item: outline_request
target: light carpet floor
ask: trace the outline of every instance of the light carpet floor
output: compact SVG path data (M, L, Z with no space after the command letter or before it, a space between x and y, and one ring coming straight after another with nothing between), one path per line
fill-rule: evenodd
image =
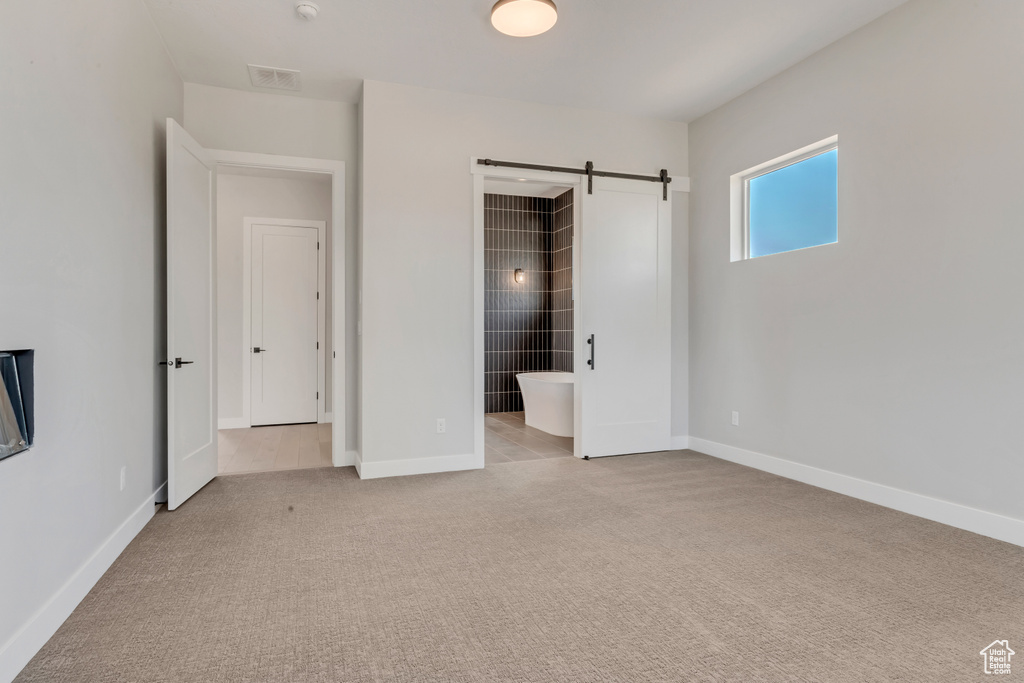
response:
M1024 549L694 453L678 452L589 461L566 458L501 464L478 471L359 482L351 468L305 470L218 478L177 511L157 514L16 681L60 682L415 681L487 682L706 681L986 681L979 651L998 637L1024 654Z

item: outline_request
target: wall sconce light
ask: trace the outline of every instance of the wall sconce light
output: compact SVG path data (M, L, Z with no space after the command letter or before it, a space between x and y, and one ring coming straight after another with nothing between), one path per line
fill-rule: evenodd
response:
M525 273L522 268L517 268L514 272L514 279L516 283L522 283L525 279Z

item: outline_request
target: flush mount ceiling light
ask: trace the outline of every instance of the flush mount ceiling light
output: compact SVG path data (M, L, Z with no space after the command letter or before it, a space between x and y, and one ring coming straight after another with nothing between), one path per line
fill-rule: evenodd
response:
M312 2L307 2L303 1L296 4L296 11L300 17L308 21L314 20L317 16L320 9L318 5Z
M499 31L505 34L516 37L529 37L541 34L551 29L557 21L557 8L552 0L498 0L492 8L491 17L492 25Z

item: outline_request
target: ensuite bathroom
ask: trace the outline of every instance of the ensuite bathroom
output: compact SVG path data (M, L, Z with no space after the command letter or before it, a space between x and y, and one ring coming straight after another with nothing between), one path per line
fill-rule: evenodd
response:
M574 230L573 188L525 181L488 179L484 187L485 349L485 463L490 464L573 456L574 346L573 246Z

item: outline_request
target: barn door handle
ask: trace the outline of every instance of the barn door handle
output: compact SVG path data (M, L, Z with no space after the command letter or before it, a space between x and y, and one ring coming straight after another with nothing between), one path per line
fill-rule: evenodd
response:
M183 361L180 357L175 359L174 368L180 368L185 365L192 364L195 362L193 361Z
M587 362L591 370L595 369L595 337L592 333L586 342L590 345L590 358Z

